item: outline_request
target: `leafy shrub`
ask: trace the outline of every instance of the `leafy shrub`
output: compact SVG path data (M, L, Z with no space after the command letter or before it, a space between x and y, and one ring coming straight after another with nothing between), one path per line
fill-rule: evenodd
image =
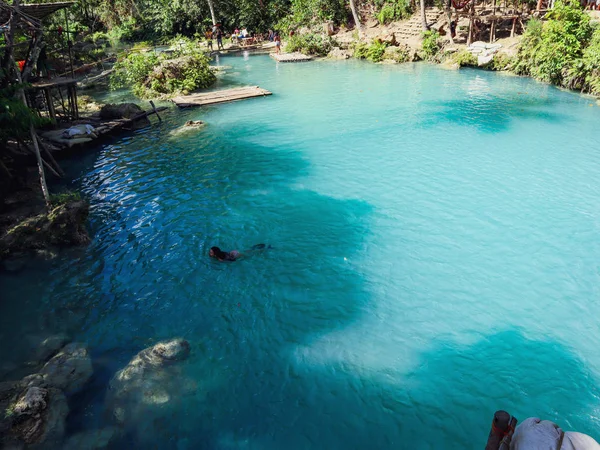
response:
M306 34L296 34L291 36L286 45L285 51L290 52L295 52L297 51L309 55L314 55L323 56L327 55L336 44L334 40L331 37L315 33L310 33Z
M50 201L53 206L56 206L64 204L81 200L81 196L79 192L73 191L68 191L63 193L51 194L50 197Z
M147 97L153 94L172 94L180 92L187 92L199 89L204 89L210 86L216 81L216 77L210 69L208 62L208 58L202 54L181 56L177 58L163 61L149 73L146 79L136 95L143 97Z
M314 25L319 26L326 21L332 21L336 24L346 23L348 16L348 10L345 0L291 0L291 14L285 14L275 28L286 34L291 30L295 30L306 26L310 27ZM288 7L280 7L281 11L290 12Z
M537 79L559 85L568 85L581 76L573 72L573 68L577 68L583 55L584 50L588 45L593 32L589 17L576 2L564 3L560 0L555 3L554 9L548 12L546 22L542 23L536 20L531 20L528 25L519 49L515 71L520 74L531 75ZM566 75L568 79L563 79Z
M113 89L124 87L129 85L134 87L143 83L150 72L159 62L158 56L153 52L148 52L144 53L131 53L124 58L119 60L114 66L115 71L111 74L110 83L110 87Z
M358 59L366 59L373 62L380 62L384 59L384 55L388 44L385 43L379 40L375 40L370 44L363 42L358 42L354 43L353 48L353 56Z
M353 54L354 58L361 59L366 59L367 57L369 45L367 43L363 42L356 42L353 46Z
M20 86L14 85L4 89L0 89L0 149L4 149L9 138L24 138L28 136L31 122L36 127L47 125L51 120L40 117L36 112L25 105L22 101L20 96L14 96ZM4 73L0 68L0 79L2 79Z
M467 50L464 49L451 55L451 59L454 63L459 65L460 67L469 66L478 66L477 57Z
M508 70L512 67L513 63L513 58L505 53L496 53L491 62L487 66L488 69L496 71L503 71Z
M429 60L435 60L440 50L439 33L435 30L430 30L423 32L423 37L422 48L423 58Z
M110 84L113 89L127 86L131 86L135 95L143 98L155 95L174 94L180 92L206 88L210 86L216 81L216 77L210 69L208 57L202 52L198 44L194 41L178 37L173 56L169 59L164 53L159 56L152 52L138 53L131 53L126 57L118 61L115 65L115 71L111 76Z
M378 40L374 40L369 46L367 50L367 54L366 58L373 62L381 62L383 59L385 51L388 46L387 44Z
M592 38L588 47L584 50L582 58L575 61L568 69L564 71L563 84L566 88L577 89L596 95L600 95L600 27L594 31Z
M396 0L392 2L388 2L384 3L380 10L376 15L377 20L382 24L386 24L398 20L402 20L408 18L412 15L413 11L411 3L406 0Z

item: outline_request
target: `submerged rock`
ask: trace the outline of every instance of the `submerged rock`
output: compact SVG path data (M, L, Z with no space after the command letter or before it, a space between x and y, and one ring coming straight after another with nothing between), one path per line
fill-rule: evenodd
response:
M69 394L79 391L92 375L93 371L91 360L89 356L87 348L82 344L78 343L71 343L62 348L60 352L50 359L44 366L39 374L47 384L58 388Z
M28 218L7 231L5 235L0 238L0 260L15 254L21 255L26 251L44 250L49 247L63 247L77 245L83 245L89 243L90 239L84 225L89 213L89 205L84 201L79 200L55 206L49 213Z
M59 443L64 434L65 419L68 413L67 401L63 393L55 388L38 384L39 379L35 379L28 383L26 379L19 382L10 382L0 383L0 442L0 448L18 448L23 445L30 446L40 444L48 445Z
M64 334L56 334L46 338L32 337L31 340L33 345L34 343L35 350L34 361L43 363L47 361L56 354L69 342L69 338Z
M92 430L78 433L69 438L66 442L63 448L66 450L97 450L107 448L116 440L120 437L121 430L115 427L108 427L97 430Z
M181 338L161 342L152 347L143 350L134 357L125 368L115 374L110 383L107 399L109 408L115 418L119 422L137 423L137 419L158 413L158 408L167 403L175 396L181 393L183 384L181 380L179 369L175 363L184 360L189 356L190 350L189 343Z

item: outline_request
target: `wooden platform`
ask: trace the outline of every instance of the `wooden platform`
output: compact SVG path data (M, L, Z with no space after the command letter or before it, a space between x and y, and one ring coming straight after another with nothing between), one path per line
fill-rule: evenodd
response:
M191 94L191 95L175 97L172 100L177 106L182 107L201 106L229 102L249 98L272 95L272 93L257 86L250 86L248 87L236 88L203 93Z
M298 53L283 53L277 54L273 53L269 56L279 62L302 62L311 61L313 57Z

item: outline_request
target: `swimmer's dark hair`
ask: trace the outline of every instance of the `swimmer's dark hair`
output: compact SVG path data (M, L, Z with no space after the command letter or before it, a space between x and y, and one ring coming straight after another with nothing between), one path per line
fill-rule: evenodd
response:
M213 252L215 257L219 259L225 259L227 255L227 254L218 247L216 246L214 246L209 249Z

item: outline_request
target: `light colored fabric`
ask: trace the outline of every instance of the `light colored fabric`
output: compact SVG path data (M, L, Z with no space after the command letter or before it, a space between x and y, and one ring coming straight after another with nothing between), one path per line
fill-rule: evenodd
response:
M600 445L592 438L584 434L575 432L565 432L557 425L550 421L543 421L538 418L528 418L518 425L513 437L510 448L512 450L600 450Z
M560 440L563 432L555 423L548 421L542 421L538 418L528 418L518 425L511 442L510 450L560 450Z
M581 433L575 432L566 432L561 449L562 450L600 450L600 445L591 437L587 435Z
M86 135L92 135L95 130L92 126L88 124L73 126L63 131L63 136L69 138L77 136Z

